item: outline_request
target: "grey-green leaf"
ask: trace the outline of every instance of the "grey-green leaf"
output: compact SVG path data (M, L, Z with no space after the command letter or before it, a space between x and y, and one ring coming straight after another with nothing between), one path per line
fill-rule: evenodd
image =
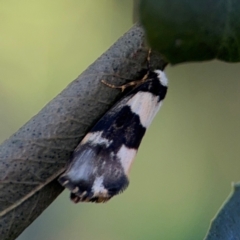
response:
M234 185L234 190L233 192L222 207L219 212L214 219L211 224L210 229L205 239L206 240L239 240L240 238L240 183Z
M238 62L240 58L240 1L238 0L188 0L140 0L139 9L139 19L145 29L148 41L151 47L162 53L170 63L175 64L190 61L203 61L213 59L217 59L229 62Z

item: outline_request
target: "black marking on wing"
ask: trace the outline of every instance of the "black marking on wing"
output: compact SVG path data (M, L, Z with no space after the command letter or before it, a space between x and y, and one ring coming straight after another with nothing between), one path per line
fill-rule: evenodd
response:
M109 110L99 121L92 129L91 132L99 131L103 131L102 137L107 139L112 140L112 144L109 146L109 150L117 152L123 144L127 147L137 149L139 146L143 136L145 135L146 128L142 126L140 120L139 116L131 111L130 107L126 105L121 107L118 112Z

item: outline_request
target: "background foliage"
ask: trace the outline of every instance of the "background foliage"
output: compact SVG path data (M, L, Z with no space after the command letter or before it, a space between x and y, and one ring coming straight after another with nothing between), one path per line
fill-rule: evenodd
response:
M132 170L130 187L125 193L116 197L106 204L81 204L75 205L70 202L66 190L17 240L32 239L36 240L45 239L105 239L170 239L202 239L207 231L210 221L230 192L230 182L239 180L238 170L240 166L238 159L240 152L239 146L240 134L238 126L240 118L239 108L240 100L239 92L240 86L238 79L240 72L239 64L231 64L216 61L184 64L173 67L168 66L166 70L170 83L169 92L162 109L154 121L142 143L136 160ZM1 19L0 26L0 135L1 142L12 134L35 114L123 34L132 26L132 5L127 1L114 1L106 0L92 3L88 1L60 0L55 3L44 0L37 2L28 0L19 2L15 0L2 2L0 10Z
M202 61L216 59L228 62L239 62L240 58L239 51L239 41L240 35L239 30L240 24L239 19L240 5L238 0L223 1L207 0L196 1L186 0L139 0L139 18L145 29L148 40L152 48L156 49L160 52L173 64L192 61Z

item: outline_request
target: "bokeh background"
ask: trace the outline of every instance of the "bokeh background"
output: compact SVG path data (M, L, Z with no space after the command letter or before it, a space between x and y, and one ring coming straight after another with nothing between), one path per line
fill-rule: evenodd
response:
M69 192L65 191L42 215L19 236L16 240L77 240L81 239L88 240L132 240L159 239L170 240L203 239L212 219L230 192L231 182L239 180L240 130L239 132L240 113L239 109L240 103L240 64L231 64L215 61L202 63L193 63L167 67L166 72L170 82L168 95L161 110L148 131L142 143L131 173L131 184L124 193L114 198L107 204L74 204L69 201ZM132 26L132 3L128 0L110 0L92 1L66 0L50 1L12 0L0 2L0 142L4 141L43 107Z

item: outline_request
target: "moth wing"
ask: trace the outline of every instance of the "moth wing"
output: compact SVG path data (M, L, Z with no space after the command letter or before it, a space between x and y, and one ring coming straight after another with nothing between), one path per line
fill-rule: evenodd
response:
M88 142L79 146L74 154L72 162L66 172L60 176L59 181L63 186L68 188L71 192L71 199L76 203L80 201L100 202L104 202L108 200L113 196L123 191L127 187L129 182L127 174L135 156L136 152L134 153L126 152L127 149L122 148L115 154L111 151L109 151L108 147L104 144L95 145L95 148Z

